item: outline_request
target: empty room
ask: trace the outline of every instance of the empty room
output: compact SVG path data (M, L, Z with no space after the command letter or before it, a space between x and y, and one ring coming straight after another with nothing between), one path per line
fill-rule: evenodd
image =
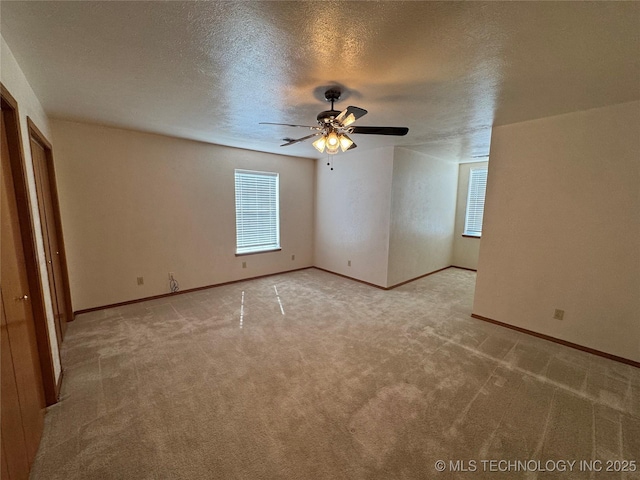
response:
M2 297L1 480L234 479L640 479L640 2L204 1L1 1L0 6L0 74L2 109L1 289Z

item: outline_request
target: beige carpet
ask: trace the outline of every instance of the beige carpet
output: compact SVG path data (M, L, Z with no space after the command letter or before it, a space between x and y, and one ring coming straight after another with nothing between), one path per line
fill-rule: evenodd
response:
M572 472L543 472L530 461L526 471L490 472L491 465L480 460L540 460L543 469L547 460L640 460L640 370L470 318L475 273L452 268L388 292L320 271L311 269L83 315L70 325L63 348L64 383L61 402L48 410L43 438L31 479L279 479L592 478L639 479L640 473L582 473L575 463ZM459 469L475 466L475 472L450 472L457 459ZM444 473L436 472L435 461L445 460Z

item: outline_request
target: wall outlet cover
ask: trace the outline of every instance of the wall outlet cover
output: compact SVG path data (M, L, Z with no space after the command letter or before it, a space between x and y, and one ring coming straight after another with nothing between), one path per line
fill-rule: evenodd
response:
M560 309L555 309L554 317L552 318L559 320L563 320L564 315L565 311Z

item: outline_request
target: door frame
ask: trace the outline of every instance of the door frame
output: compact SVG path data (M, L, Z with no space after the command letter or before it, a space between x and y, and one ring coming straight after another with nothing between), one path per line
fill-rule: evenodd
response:
M31 305L34 322L40 367L41 371L46 405L52 405L58 401L59 386L56 380L46 312L43 287L41 278L37 253L36 239L27 179L27 173L20 124L18 103L1 82L0 85L0 97L5 125L9 152L9 158L15 191L21 237L25 259L25 264L31 300Z
M64 320L71 322L76 318L72 306L69 278L65 245L61 219L59 200L54 162L53 157L53 149L52 145L41 131L35 124L31 118L27 115L27 122L29 134L29 139L34 138L44 149L47 166L49 189L51 193L54 219L54 226L56 230L58 243L60 267L62 271L63 295L68 318ZM35 164L34 167L33 165L35 175Z

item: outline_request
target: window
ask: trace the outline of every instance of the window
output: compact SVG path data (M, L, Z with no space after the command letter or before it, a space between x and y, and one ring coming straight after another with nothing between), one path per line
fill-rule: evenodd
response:
M465 221L464 236L480 237L482 232L483 217L488 168L478 168L470 170L468 195Z
M279 177L277 173L240 170L235 170L236 227L237 245L236 254L244 254L276 250L280 249L279 220Z

